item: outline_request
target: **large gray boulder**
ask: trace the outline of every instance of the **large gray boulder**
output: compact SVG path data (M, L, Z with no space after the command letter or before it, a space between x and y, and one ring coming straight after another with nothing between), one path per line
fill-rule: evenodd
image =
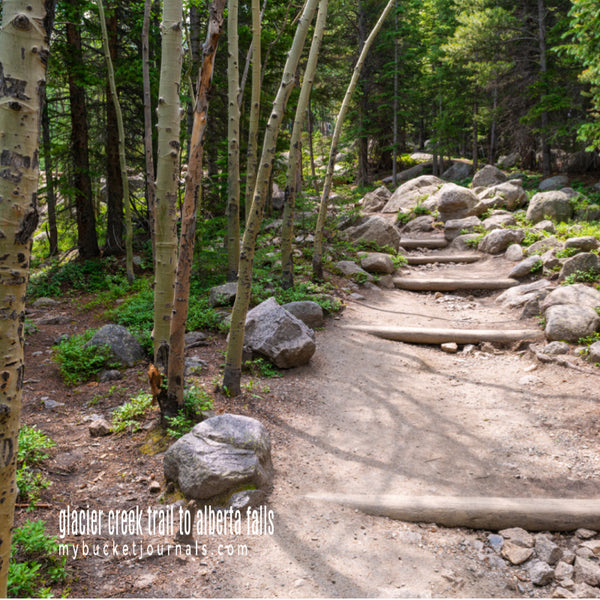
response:
M357 226L353 226L348 228L342 232L342 237L350 241L355 242L359 241L372 242L381 247L389 246L397 251L400 245L400 233L393 223L381 216L371 216Z
M457 219L446 221L444 228L444 235L447 241L451 241L460 235L474 232L475 228L482 224L479 218L475 216L471 216L461 219Z
M395 270L394 265L390 255L383 253L367 253L361 260L361 267L366 271L370 273L385 274L392 274Z
M264 356L280 368L290 368L305 364L309 361L316 350L314 332L299 319L279 305L274 298L269 298L248 312L245 325L244 346L254 354Z
M584 284L579 283L571 285L558 287L547 296L541 306L541 310L544 312L550 307L556 305L565 305L570 304L587 307L593 309L600 308L600 291L597 290Z
M567 176L563 175L558 175L553 177L547 178L541 181L538 187L540 192L560 190L568 186L569 180Z
M491 216L484 220L482 224L486 231L491 231L495 229L505 228L506 227L515 226L517 222L513 214L507 211L499 210L494 212Z
M552 219L558 222L566 222L573 216L573 210L568 195L562 191L549 191L545 192L540 192L536 194L531 198L527 212L527 219L533 223L537 223L545 219Z
M441 175L442 179L447 180L459 181L465 179L470 176L473 170L473 166L470 163L460 162L455 162L452 166L445 170Z
M410 180L398 187L394 192L387 203L381 211L385 213L396 213L401 210L404 212L411 212L417 205L420 202L427 198L443 185L443 181L437 177L430 175L424 175Z
M373 276L368 273L362 267L358 265L352 261L347 260L343 261L339 261L334 265L337 271L343 275L349 277L356 278L360 282L360 278L364 278L362 280L371 282L374 280Z
M313 301L295 301L281 305L283 308L305 323L308 327L312 329L323 326L324 322L324 315L322 307L317 303Z
M600 318L595 310L588 307L568 304L551 306L545 311L546 325L545 332L546 338L550 341L562 341L574 343L581 338L593 335L597 328L600 322Z
M579 250L583 252L589 252L592 250L596 249L600 246L600 242L593 236L583 236L579 237L575 237L567 239L564 244L565 249L573 248Z
M507 181L507 176L499 169L491 165L487 165L476 172L473 178L471 186L472 188L483 187L490 187Z
M451 220L463 219L474 214L474 208L480 203L477 197L472 191L468 189L453 183L447 183L435 193L431 200L435 200L439 213L440 220L444 222Z
M110 324L101 327L85 345L86 347L95 346L108 346L112 352L114 358L125 366L132 367L140 360L144 357L144 352L138 340L124 327L120 325Z
M528 255L541 254L553 249L559 250L563 248L563 243L558 240L555 236L550 236L537 241L528 247L526 251Z
M570 258L565 261L559 274L559 280L563 280L570 275L580 272L583 273L600 274L600 261L597 254L585 252L576 255Z
M511 287L497 297L496 302L500 303L506 308L516 308L522 306L531 300L542 298L548 295L549 291L552 287L552 283L545 279L540 279L532 283Z
M434 224L435 220L432 215L422 215L413 219L400 229L404 233L410 233L429 232L434 229Z
M391 197L391 193L386 186L380 186L380 187L366 194L358 204L361 204L364 210L368 212L377 212L382 209Z
M269 488L272 482L273 472L271 457L271 445L269 433L259 421L246 416L223 414L208 419L200 423L174 443L165 453L163 465L166 481L176 481L185 497L201 500L228 493L238 491L241 487L250 486L265 490Z
M505 251L511 244L520 244L526 235L522 229L495 229L486 235L480 242L478 246L478 250L491 254L499 254Z
M210 288L209 293L209 305L212 307L233 305L237 291L237 282L228 282L228 283Z
M527 199L527 195L519 181L506 181L486 189L478 195L479 199L489 208L505 208L509 210L515 210L524 205Z

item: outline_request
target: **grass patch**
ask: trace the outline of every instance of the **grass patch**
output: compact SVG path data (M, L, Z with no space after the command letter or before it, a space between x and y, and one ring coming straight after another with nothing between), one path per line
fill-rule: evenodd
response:
M32 468L38 466L50 456L45 451L57 445L54 441L35 426L22 425L19 431L18 442L16 479L19 492L19 498L23 501L29 502L32 508L38 500L39 501L42 490L47 489L51 483L47 477L38 470Z
M130 401L120 406L113 412L112 429L114 433L120 433L127 430L133 433L139 430L141 426L141 422L152 405L153 398L150 393L143 392L139 392L136 396L132 397Z

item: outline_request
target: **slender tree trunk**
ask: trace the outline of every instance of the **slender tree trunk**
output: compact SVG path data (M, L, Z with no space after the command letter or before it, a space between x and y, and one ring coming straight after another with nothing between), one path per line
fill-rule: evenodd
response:
M316 8L317 0L307 0L295 33L291 48L288 54L280 86L275 99L265 133L257 181L249 218L246 224L241 248L239 274L236 297L232 314L223 385L234 396L241 392L240 381L245 321L250 301L252 278L252 267L256 241L263 215L274 159L277 139L289 96L293 88L299 60L305 41L309 26Z
M389 0L367 39L355 66L352 77L345 94L336 123L332 139L326 176L321 197L319 213L316 228L312 263L313 275L313 280L322 280L323 276L322 262L323 244L323 236L329 197L333 176L338 145L344 120L348 109L351 97L356 87L362 66L369 50L383 23L394 5L394 0Z
M104 13L104 9L102 0L96 0L99 11L108 76L109 86L117 123L118 131L118 142L120 173L122 182L123 196L123 203L125 207L126 247L126 272L129 283L133 283L134 279L133 262L131 208L129 198L129 190L128 177L125 152L125 135L122 114L117 91L114 70L110 52L108 35Z
M54 181L53 164L51 146L50 126L47 102L47 97L44 102L42 117L42 134L44 154L44 163L46 180L48 217L49 257L55 256L58 252L58 237L56 217L56 197L54 185Z
M282 276L281 283L284 290L294 286L292 246L294 231L294 214L296 197L301 185L300 168L302 141L302 132L315 74L327 16L328 0L320 0L312 41L301 90L297 105L291 140L286 183L284 208L282 218L283 223L282 228L281 258L282 262Z
M259 0L252 0L252 78L251 105L249 123L246 175L245 208L245 216L246 222L248 221L253 194L256 182L256 177L258 166L258 133L260 113L261 69L261 30L260 7Z
M314 116L312 112L310 99L309 97L308 110L308 136L310 159L311 174L312 180L312 184L314 188L317 195L319 195L319 186L316 173L314 154L313 136L314 122Z
M155 239L156 253L154 280L154 318L153 341L155 362L159 364L159 351L162 345L168 346L169 342L177 259L177 204L179 173L180 139L180 108L179 93L181 78L182 56L182 0L165 0L163 7L162 36L162 56L158 108L158 149L155 206ZM164 370L168 367L165 363L156 365Z
M146 173L146 199L149 215L153 254L153 261L155 261L156 254L155 233L155 175L153 153L152 101L151 97L150 78L150 57L149 38L150 20L152 0L145 0L144 13L144 18L142 32L142 63L143 85L144 107L144 138Z
M547 52L546 29L546 9L544 0L538 0L538 32L540 59L540 76L542 84L542 101L546 93L547 81ZM551 174L551 150L548 141L548 134L549 120L547 111L543 110L541 114L541 134L542 156L542 168L544 176Z
M169 346L168 377L168 389L166 403L160 407L163 417L172 416L183 406L184 384L184 341L189 302L190 280L192 266L196 229L196 218L201 190L203 148L209 102L208 97L211 84L218 43L223 27L223 16L226 0L213 0L210 7L207 35L203 48L202 64L199 72L192 134L182 213L181 232Z
M3 232L0 238L0 370L2 384L0 388L0 538L0 597L6 597L15 501L18 492L16 482L17 453L24 374L24 339L25 295L28 278L32 235L38 223L37 190L39 171L38 161L41 111L40 103L44 95L49 40L54 14L54 0L3 0L0 34L0 152L2 159L0 184L0 217Z
M123 239L123 183L121 175L119 151L119 126L114 103L109 100L106 104L107 116L106 159L107 171L106 185L107 195L106 238L103 255L122 255L124 250ZM110 12L108 19L108 44L110 52L110 60L115 61L118 55L117 5L113 0L108 7ZM107 98L112 98L110 81L106 81Z
M393 167L392 180L393 188L395 191L397 184L397 168L398 146L398 100L399 84L398 80L399 58L399 47L397 35L395 33L394 42L394 88L393 111ZM398 32L398 3L397 0L395 2L395 31Z
M66 25L68 52L68 74L71 121L71 148L73 167L73 184L77 217L78 243L80 257L84 259L92 258L99 255L99 250L96 231L96 223L89 164L87 114L84 88L80 85L78 74L83 72L84 68L82 52L80 28L81 16L81 7L78 0L66 0L69 8L69 19Z
M359 78L360 99L359 104L359 130L360 132L358 140L358 162L357 185L364 188L368 183L368 135L365 131L365 123L368 113L368 74L366 69L361 71ZM358 17L358 30L359 56L364 46L368 35L367 28L367 18L365 12L364 2L359 0L358 7L359 12Z
M492 120L490 134L490 143L488 159L488 163L492 166L495 162L496 144L497 105L498 95L498 89L497 85L494 85L493 94Z
M238 0L228 0L227 34L228 48L228 190L227 213L227 250L228 258L227 281L236 281L239 259L240 233L240 223L239 212L240 208L239 143L240 117L239 99L240 95L239 76L238 19Z
M472 136L472 156L473 172L476 172L478 169L478 126L477 122L478 112L478 104L476 100L473 104Z

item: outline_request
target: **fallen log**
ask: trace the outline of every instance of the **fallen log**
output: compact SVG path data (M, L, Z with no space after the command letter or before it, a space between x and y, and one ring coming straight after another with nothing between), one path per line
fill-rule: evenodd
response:
M473 263L479 261L482 255L472 254L457 254L455 255L438 255L416 256L406 256L408 266L409 265L419 265L441 263Z
M317 493L307 496L312 500L332 502L360 510L368 514L411 522L434 523L448 527L466 527L474 529L499 530L512 527L520 527L529 531L571 531L581 528L600 531L600 500L594 499L562 498L447 497L432 496L352 495L344 495Z
M408 249L424 248L431 249L438 249L448 247L448 241L442 236L437 237L433 237L420 239L402 238L401 236L400 243L401 248Z
M506 289L519 284L517 280L507 278L479 279L419 278L405 277L397 277L393 279L394 287L401 289L416 291L445 291L468 290L495 290Z
M367 333L385 339L408 343L431 344L440 344L450 342L461 344L474 344L482 342L511 343L520 341L537 340L543 339L544 335L541 330L503 330L481 329L456 329L409 327L354 326L343 326L342 329Z

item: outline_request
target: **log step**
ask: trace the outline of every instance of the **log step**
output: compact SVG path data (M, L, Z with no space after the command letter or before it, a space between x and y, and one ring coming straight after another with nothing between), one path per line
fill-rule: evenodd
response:
M406 256L408 266L409 265L420 265L442 263L473 263L479 261L482 255L472 254L457 254L455 255L438 255L416 256Z
M441 344L451 342L459 344L476 344L482 342L511 343L516 342L542 339L544 335L541 330L503 330L481 329L455 329L412 327L351 326L346 326L342 329L367 333L385 339L407 343L430 344Z
M508 278L480 279L425 278L403 277L397 277L393 279L394 287L401 289L416 291L445 291L468 290L495 290L506 289L519 284L517 280Z
M326 494L309 494L308 499L336 503L360 510L368 514L411 522L435 523L448 527L464 527L497 531L508 528L520 527L528 531L552 531L565 532L583 528L595 531L600 530L600 500L594 499L566 498L442 497L435 496L347 495Z
M448 246L448 241L443 237L433 237L431 238L418 239L401 238L400 242L400 246L405 249L427 248L430 249L439 249L444 248Z

